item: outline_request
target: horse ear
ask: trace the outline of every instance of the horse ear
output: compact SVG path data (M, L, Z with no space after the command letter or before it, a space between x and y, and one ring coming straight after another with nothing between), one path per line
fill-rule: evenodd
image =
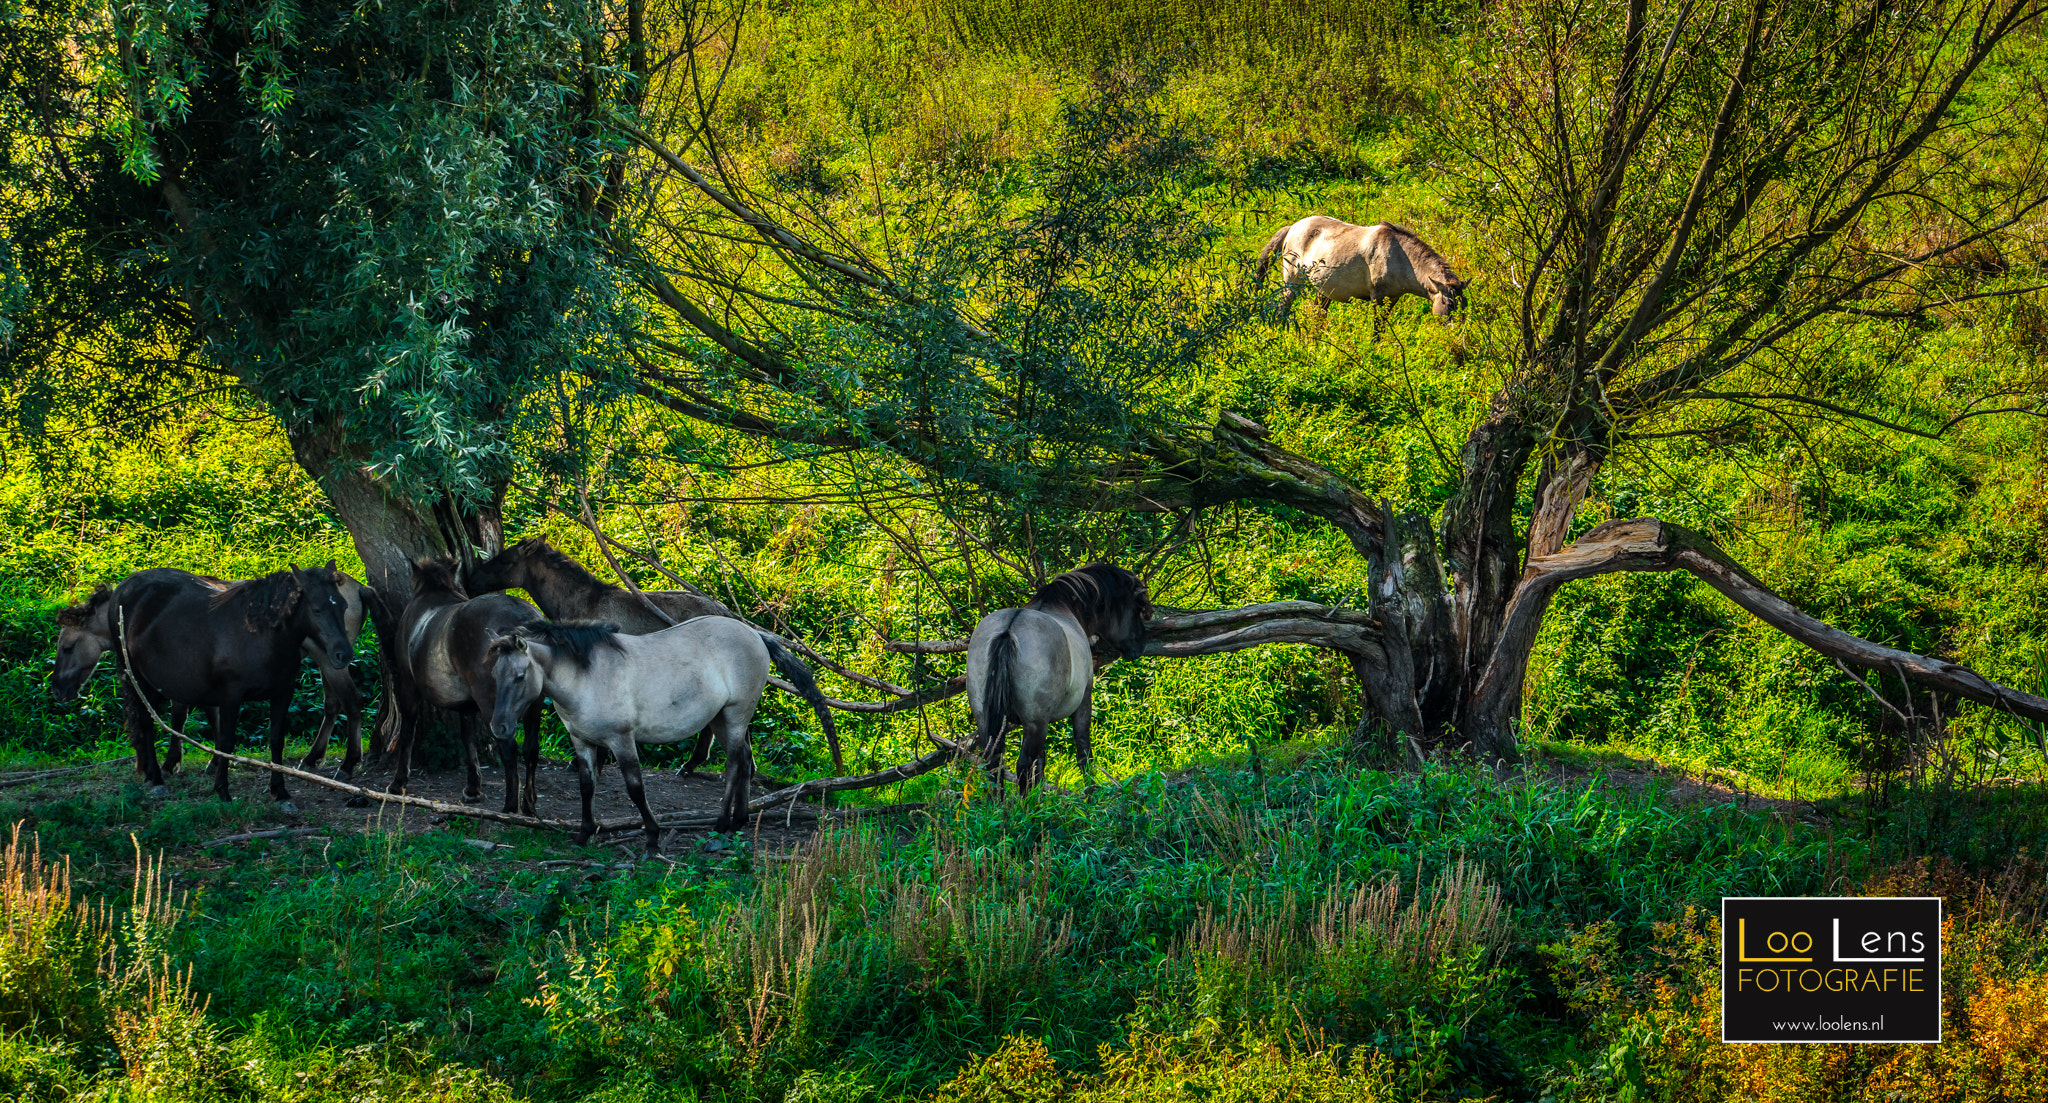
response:
M329 571L337 571L338 569L337 561L331 557L325 565L325 569Z
M527 639L522 635L515 635L513 638L516 644L517 650L523 653L528 652L529 648Z

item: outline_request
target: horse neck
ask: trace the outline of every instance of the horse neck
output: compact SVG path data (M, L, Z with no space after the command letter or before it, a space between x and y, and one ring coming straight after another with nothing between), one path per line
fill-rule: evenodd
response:
M589 619L597 614L604 600L616 588L608 586L579 566L561 559L532 560L525 565L523 585L550 620Z
M536 667L541 671L547 696L565 715L572 718L582 711L592 688L590 670L563 656L557 655L552 648L545 644L529 641L528 646Z

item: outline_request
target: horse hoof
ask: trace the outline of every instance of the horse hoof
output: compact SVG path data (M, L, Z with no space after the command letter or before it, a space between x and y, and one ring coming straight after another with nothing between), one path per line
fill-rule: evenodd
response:
M345 807L352 808L364 808L369 806L373 803L370 798L365 796L356 796L345 802Z
M296 815L299 811L298 807L292 800L279 801L276 807L277 811L289 815Z
M571 841L572 845L580 847L586 845L590 837L589 833L579 832L572 835Z
M464 794L461 799L462 804L476 804L481 803L485 799L479 794L476 795Z
M171 791L166 785L158 785L152 787L149 792L149 796L155 799L169 799L172 795Z

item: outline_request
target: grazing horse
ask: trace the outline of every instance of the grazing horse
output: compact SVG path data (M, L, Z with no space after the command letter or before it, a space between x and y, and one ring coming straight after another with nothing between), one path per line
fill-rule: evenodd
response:
M467 772L464 800L471 803L482 799L476 748L480 718L491 714L497 695L491 673L490 642L515 626L540 619L533 605L498 592L470 599L458 581L454 558L414 560L414 596L402 614L399 651L418 697L430 705L458 713ZM538 788L533 774L538 765L540 709L537 700L524 710L526 783L522 794L519 784L520 771L509 724L501 731L494 728L498 757L507 777L503 811L535 814ZM401 725L395 772L388 791L401 794L409 778L411 755L422 718L409 714Z
M57 668L52 679L52 698L61 704L75 700L94 672L102 654L115 646L115 611L119 593L135 594L155 584L195 585L219 594L238 583L168 568L138 571L111 589L102 583L84 603L58 611ZM362 700L346 663L336 664L311 637L302 642L302 651L314 664L323 679L324 701L322 723L300 768L308 770L318 767L340 716L349 718L348 751L339 774L352 778L362 758ZM338 586L345 602L343 625L351 646L360 635L365 613L365 597L375 591L338 569ZM168 739L160 770L175 771L182 758L182 741ZM169 724L175 730L182 731L189 707L182 702L172 701ZM152 784L167 796L160 772Z
M1458 278L1441 256L1408 229L1388 223L1360 227L1324 215L1312 215L1279 229L1260 252L1254 278L1261 283L1276 255L1281 261L1285 288L1277 310L1278 317L1285 319L1302 285L1313 286L1323 307L1355 298L1391 305L1403 294L1414 294L1429 299L1433 314L1446 319L1462 306L1468 281Z
M329 664L345 670L354 653L344 623L346 604L332 561L326 568L285 570L236 584L166 569L125 580L108 604L117 669L134 675L124 690L127 726L140 771L158 795L168 795L154 752L155 737L143 705L161 712L169 702L208 710L218 752L234 751L237 713L244 700L267 699L270 703L270 761L282 765L288 713L304 645L310 641ZM211 765L215 791L224 800L231 799L226 758L215 757ZM281 773L271 772L270 791L285 811L295 811Z
M999 610L981 619L970 638L967 655L966 687L978 739L999 793L1003 788L1004 737L1011 724L1021 727L1017 775L1021 792L1026 792L1045 775L1047 725L1071 716L1076 757L1084 771L1092 758L1089 730L1095 646L1115 657L1137 659L1146 644L1145 621L1154 614L1146 586L1135 574L1104 561L1064 573L1044 585L1024 607Z
M466 577L470 591L479 592L523 588L552 622L605 621L634 636L654 633L695 618L713 616L741 619L715 598L691 591L641 591L662 614L658 616L628 590L602 582L574 559L552 547L544 538L535 536L506 548L493 558L472 566ZM844 771L843 758L832 715L810 669L774 635L759 633L774 666L815 710L827 739L835 770ZM713 733L706 729L683 770L693 772L707 759Z
M493 731L508 732L513 719L548 695L569 733L575 749L584 817L573 841L582 846L597 829L592 807L600 747L617 759L629 796L642 816L649 854L659 853L660 829L646 802L636 745L683 742L708 729L723 740L726 754L723 798L715 829L726 832L744 824L754 768L747 729L765 687L771 659L759 632L735 618L701 617L649 635L627 635L612 623L568 624L541 622L521 626L489 644L497 692Z

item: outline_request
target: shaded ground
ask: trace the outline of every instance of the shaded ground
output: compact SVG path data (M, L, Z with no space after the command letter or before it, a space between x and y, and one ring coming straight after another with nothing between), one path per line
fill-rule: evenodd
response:
M356 833L397 830L412 834L445 829L509 845L537 843L566 855L576 851L565 834L448 815L428 809L380 802L359 809L347 806L353 795L291 776L285 780L297 812L286 812L271 801L262 772L236 765L229 778L236 801L249 803L258 821L230 834L293 828ZM30 805L90 795L114 795L141 781L129 758L7 787L4 797ZM643 769L643 781L649 806L656 815L716 815L723 790L723 777L716 771L681 777L674 769ZM581 819L581 792L573 765L565 761L543 759L536 776L539 817L575 823ZM802 802L762 816L747 829L762 852L787 852L811 833L817 822L819 806ZM172 802L216 802L201 754L189 752L178 771L164 775ZM410 795L461 806L466 772L460 768L413 771L407 786ZM592 811L599 822L638 818L618 770L608 766L599 775ZM663 847L673 854L700 848L721 849L728 844L705 828L670 828L664 834ZM464 806L495 811L502 806L506 778L498 768L481 769L483 800ZM360 774L353 782L381 793L388 786L393 771L387 768ZM622 856L639 856L643 840L635 833L609 848ZM332 756L317 773L333 777L339 760ZM752 796L771 791L757 776ZM0 786L27 775L0 773Z

